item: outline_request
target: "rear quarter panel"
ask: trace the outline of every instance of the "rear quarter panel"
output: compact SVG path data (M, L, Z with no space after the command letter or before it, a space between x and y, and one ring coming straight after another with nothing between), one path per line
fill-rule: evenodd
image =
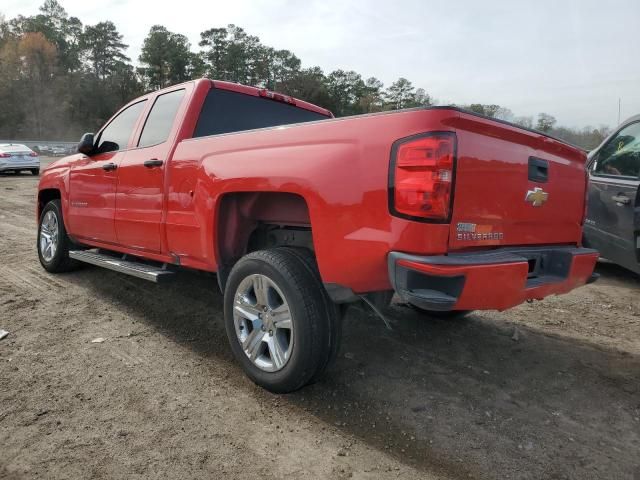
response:
M358 292L390 289L385 256L392 249L419 254L442 254L447 250L448 225L425 224L392 217L388 210L388 174L391 145L397 139L430 130L453 130L449 124L458 112L444 110L416 110L331 120L187 140L179 144L170 165L170 185L167 216L167 239L172 252L200 262L211 270L217 270L216 235L225 235L215 230L220 198L227 193L260 191L292 193L303 197L309 209L315 251L323 281L347 286Z

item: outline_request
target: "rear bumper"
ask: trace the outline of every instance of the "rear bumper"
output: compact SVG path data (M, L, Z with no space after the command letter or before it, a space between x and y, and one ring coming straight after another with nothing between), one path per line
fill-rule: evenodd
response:
M406 301L425 309L439 311L458 310L507 309L530 299L541 299L549 295L566 293L577 287L596 280L593 271L599 255L597 251L585 248L552 246L525 248L506 248L477 253L470 253L435 256L418 256L392 251L388 257L389 277L394 290Z

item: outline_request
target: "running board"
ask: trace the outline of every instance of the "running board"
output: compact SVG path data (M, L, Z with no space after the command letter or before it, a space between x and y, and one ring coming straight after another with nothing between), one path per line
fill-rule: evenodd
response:
M165 268L147 264L140 262L121 259L112 255L97 252L88 250L73 250L69 252L69 257L76 260L130 275L156 283L163 283L169 280L174 276L174 272Z

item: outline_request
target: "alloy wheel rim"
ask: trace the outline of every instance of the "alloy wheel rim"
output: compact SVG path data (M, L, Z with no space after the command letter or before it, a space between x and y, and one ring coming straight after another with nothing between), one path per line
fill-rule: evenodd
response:
M45 215L41 223L40 228L39 240L40 252L45 262L51 262L57 252L59 235L59 223L56 214L50 209Z
M263 274L252 274L243 279L237 287L234 297L233 315L236 335L243 350L252 363L263 371L274 372L281 370L289 360L292 352L294 339L293 332L294 325L289 305L282 291L273 280Z

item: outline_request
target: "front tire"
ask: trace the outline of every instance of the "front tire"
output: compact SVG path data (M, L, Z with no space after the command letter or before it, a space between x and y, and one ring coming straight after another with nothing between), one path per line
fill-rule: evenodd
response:
M240 259L230 272L225 289L224 300L225 327L233 354L251 380L266 389L275 393L287 393L297 390L316 378L326 366L332 353L332 332L322 285L301 257L285 248L253 252Z
M63 219L60 200L52 200L46 204L41 214L39 223L37 243L37 249L40 262L44 269L51 273L58 273L70 271L77 266L77 262L69 257L69 248L72 244L66 232Z

